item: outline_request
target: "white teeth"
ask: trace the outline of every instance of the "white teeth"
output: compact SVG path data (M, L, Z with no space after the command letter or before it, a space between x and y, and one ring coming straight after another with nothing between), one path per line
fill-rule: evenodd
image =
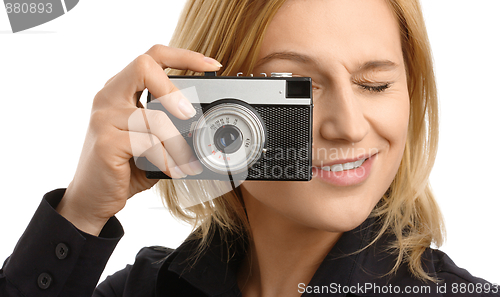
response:
M344 170L343 165L341 164L336 164L331 166L331 171L335 171L336 172Z
M355 162L354 163L354 167L358 167L362 165L364 163L365 159L360 159L362 160L359 160Z
M342 165L345 171L346 170L353 169L355 166L354 162L348 162L350 163L345 163Z
M366 159L362 159L357 161L341 164L337 164L330 166L321 167L322 170L329 171L338 172L340 171L353 169L358 167L362 165Z

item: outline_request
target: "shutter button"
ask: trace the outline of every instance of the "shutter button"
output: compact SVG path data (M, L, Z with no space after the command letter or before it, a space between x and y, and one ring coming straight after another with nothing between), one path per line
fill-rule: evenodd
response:
M67 257L69 250L69 249L66 244L62 243L60 243L56 246L56 250L55 250L57 258L63 260L61 259L65 259Z
M50 285L52 281L52 277L47 273L41 273L38 278L38 285L41 289L45 289L49 288Z

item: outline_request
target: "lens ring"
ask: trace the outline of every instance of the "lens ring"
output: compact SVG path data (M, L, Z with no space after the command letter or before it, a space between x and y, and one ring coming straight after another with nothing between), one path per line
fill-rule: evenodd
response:
M253 108L245 103L241 104L232 102L223 102L212 107L203 114L196 124L193 134L193 144L194 150L198 158L206 167L212 171L223 174L227 174L228 170L228 165L232 175L246 171L250 167L260 158L266 139L264 124ZM238 129L241 134L242 143L235 151L230 153L226 150L225 154L221 149L222 143L217 144L215 134L223 126L228 126L231 124ZM228 123L229 119L238 123Z

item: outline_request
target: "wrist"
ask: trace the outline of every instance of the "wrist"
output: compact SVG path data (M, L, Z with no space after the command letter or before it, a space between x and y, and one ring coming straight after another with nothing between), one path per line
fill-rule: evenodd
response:
M94 236L99 236L100 233L105 224L107 223L108 219L98 218L94 216L85 214L85 212L80 208L73 205L68 197L66 192L62 199L56 208L57 212L81 231Z

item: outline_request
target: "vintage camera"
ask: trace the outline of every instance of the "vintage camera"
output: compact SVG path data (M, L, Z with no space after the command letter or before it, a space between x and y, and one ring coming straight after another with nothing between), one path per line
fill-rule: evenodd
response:
M173 84L184 94L184 90L195 91L196 99L188 98L198 112L190 120L180 120L172 115L149 93L146 108L165 111L190 146L204 168L201 174L194 176L188 176L184 179L194 179L227 180L229 176L235 180L309 181L312 177L311 167L312 157L312 118L313 112L311 78L305 77L293 77L288 73L274 73L269 77L245 77L241 76L219 77L212 73L205 73L205 76L168 76ZM148 161L147 177L154 179L170 178Z

